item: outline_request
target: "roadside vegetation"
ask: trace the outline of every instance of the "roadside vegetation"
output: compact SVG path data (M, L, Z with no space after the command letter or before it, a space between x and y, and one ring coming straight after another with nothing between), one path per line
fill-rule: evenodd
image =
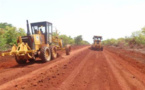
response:
M14 46L12 45L17 44L17 37L20 36L25 36L26 34L25 30L21 28L17 28L11 24L5 23L0 23L0 51L7 50L11 48L11 46ZM69 36L62 34L63 35L59 34L58 34L54 32L54 35L56 35L61 38L63 39L63 41L64 45L68 44L75 45L87 45L90 43L88 42L83 40L82 35L79 35L74 38L73 38L70 36Z
M114 46L124 48L122 47L136 48L141 48L145 47L145 28L144 26L141 30L133 32L131 36L122 38L114 39L115 38L105 40L104 39L103 44L109 46L107 45L111 46Z
M68 44L75 45L88 45L91 44L87 41L83 40L82 35L79 35L73 38L70 36L64 35L66 34L62 34L55 32L53 32L53 36L58 36L58 37L63 39L63 43L64 45ZM58 31L57 29L56 31Z
M16 44L17 40L18 35L19 36L23 36L27 34L23 31L25 30L21 28L17 28L11 25L12 24L4 23L0 23L0 50L6 50L12 46L12 45Z

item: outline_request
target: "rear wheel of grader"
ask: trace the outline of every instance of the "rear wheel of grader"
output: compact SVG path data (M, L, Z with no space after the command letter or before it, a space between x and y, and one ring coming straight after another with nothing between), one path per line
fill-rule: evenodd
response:
M66 51L66 55L70 55L71 47L70 45L66 45L65 49Z
M57 48L54 46L52 46L51 49L51 58L52 60L56 58L57 58Z
M24 57L19 56L15 56L15 59L18 64L25 64L27 60L25 59L24 58Z
M49 48L47 47L42 47L40 51L40 57L43 62L46 62L51 60L51 52Z

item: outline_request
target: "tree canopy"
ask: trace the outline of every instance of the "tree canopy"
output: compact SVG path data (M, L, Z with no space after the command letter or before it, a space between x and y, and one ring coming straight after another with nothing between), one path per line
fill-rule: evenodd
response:
M58 36L56 37L62 38L63 42L64 45L68 44L75 45L87 45L91 44L87 41L83 40L82 35L79 35L73 38L70 36L68 36L64 34L60 35L62 34L55 32L53 32L53 36Z
M82 35L79 35L74 38L75 42L77 45L81 44L81 43L83 39L82 40Z
M25 31L23 30L25 29L19 28L18 29L10 24L6 23L0 23L0 49L3 50L4 50L8 47L14 45L12 44L16 44L17 40L17 38L18 36L22 36L26 35Z

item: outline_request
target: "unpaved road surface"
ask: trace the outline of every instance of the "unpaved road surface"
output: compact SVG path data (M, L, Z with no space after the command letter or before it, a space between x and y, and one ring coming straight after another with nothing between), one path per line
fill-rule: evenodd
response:
M42 63L38 61L34 63L29 63L25 65L21 65L21 66L16 64L13 57L8 57L5 59L9 59L10 60L6 60L2 57L0 57L1 61L0 68L0 90L145 90L145 55L140 53L138 53L131 51L126 51L126 50L109 47L107 47L102 51L94 51L90 49L89 50L90 46L80 46L78 47L73 49L71 53L71 55L67 56L62 52L61 52L60 56L56 59L46 63Z

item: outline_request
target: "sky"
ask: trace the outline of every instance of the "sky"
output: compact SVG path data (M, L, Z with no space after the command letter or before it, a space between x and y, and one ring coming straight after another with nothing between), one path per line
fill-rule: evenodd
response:
M74 37L78 35L82 35L84 40L88 40L91 44L93 41L92 39L94 35L104 36L103 37L104 40L112 38L116 38L116 39L121 37L130 36L132 32L139 30L141 30L141 28L145 26L145 0L0 0L0 22L5 22L10 23L14 26L23 28L26 30L26 20L28 19L30 23L32 22L47 21L53 23L53 27L58 29L57 30L61 33L59 34L65 34Z

